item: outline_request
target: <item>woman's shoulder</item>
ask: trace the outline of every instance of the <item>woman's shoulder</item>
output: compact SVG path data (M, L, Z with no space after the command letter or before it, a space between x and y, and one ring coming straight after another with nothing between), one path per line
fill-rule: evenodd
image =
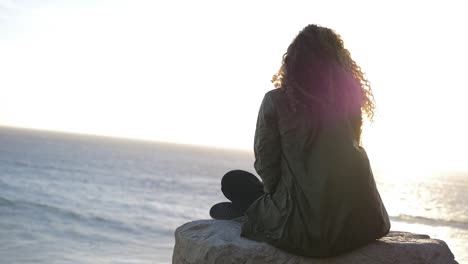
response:
M273 97L282 96L284 93L283 89L279 88L275 88L271 90L270 90L265 93L265 96L271 96Z
M288 98L283 88L275 88L265 93L264 100L263 99L264 103L267 107L281 116L283 116L291 111L287 110L289 109Z
M274 103L276 103L280 102L286 98L286 93L285 95L284 89L279 88L275 88L275 89L270 90L265 93L265 98L268 99Z

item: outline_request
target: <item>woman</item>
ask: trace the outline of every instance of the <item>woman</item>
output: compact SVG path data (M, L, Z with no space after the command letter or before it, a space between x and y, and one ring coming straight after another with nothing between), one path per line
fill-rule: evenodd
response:
M213 206L209 214L216 219L232 219L244 215L241 236L258 241L263 241L295 254L314 257L335 256L367 244L389 233L390 224L388 216L377 189L365 150L360 146L362 119L363 113L372 120L374 109L373 97L370 86L359 66L354 62L340 37L330 29L310 24L302 30L289 46L279 71L272 80L277 88L266 93L259 111L254 142L255 161L254 166L262 182L252 174L238 170L227 173L222 180L222 191L233 203L220 203Z

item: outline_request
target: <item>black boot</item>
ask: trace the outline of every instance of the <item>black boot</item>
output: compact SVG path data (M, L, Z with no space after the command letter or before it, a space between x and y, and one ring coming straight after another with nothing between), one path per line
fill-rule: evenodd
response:
M237 218L244 215L243 211L232 203L230 202L220 202L222 203L215 204L210 210L210 215L213 219L222 220L231 220L235 218Z

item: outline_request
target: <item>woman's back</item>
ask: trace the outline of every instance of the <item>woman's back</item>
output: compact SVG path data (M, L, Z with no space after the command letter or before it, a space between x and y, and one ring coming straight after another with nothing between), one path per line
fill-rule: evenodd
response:
M351 116L345 116L335 113L324 104L318 104L292 109L284 89L275 89L266 94L259 113L255 138L256 170L262 177L266 194L252 204L247 211L248 222L243 225L242 235L255 240L265 241L296 254L319 257L335 255L363 245L388 233L389 227L389 220L376 188L367 156L363 148L358 145L355 126L351 120L358 120Z
M254 143L255 161L254 166L262 182L249 172L232 171L226 174L222 181L222 191L232 203L221 203L212 207L210 213L214 218L231 219L244 213L247 217L242 227L242 236L259 241L264 241L295 254L316 257L334 256L364 245L388 233L390 226L389 218L378 192L366 152L360 145L362 114L372 119L374 111L374 103L370 85L360 67L354 62L340 37L333 30L315 25L307 25L297 36L288 48L279 71L272 79L276 89L266 93L258 114Z

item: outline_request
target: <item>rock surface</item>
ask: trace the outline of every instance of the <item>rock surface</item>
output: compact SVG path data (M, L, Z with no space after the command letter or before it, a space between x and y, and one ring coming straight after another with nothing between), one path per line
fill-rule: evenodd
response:
M184 224L175 230L176 243L174 248L172 264L208 264L241 263L245 264L262 263L277 263L300 264L304 263L315 264L345 264L357 263L361 264L380 263L386 264L395 263L410 263L455 264L454 256L444 241L433 239L426 235L415 234L406 232L391 232L385 237L364 247L341 256L324 259L307 258L293 255L280 250L266 243L260 243L240 237L241 223L234 221L212 220L199 220Z

